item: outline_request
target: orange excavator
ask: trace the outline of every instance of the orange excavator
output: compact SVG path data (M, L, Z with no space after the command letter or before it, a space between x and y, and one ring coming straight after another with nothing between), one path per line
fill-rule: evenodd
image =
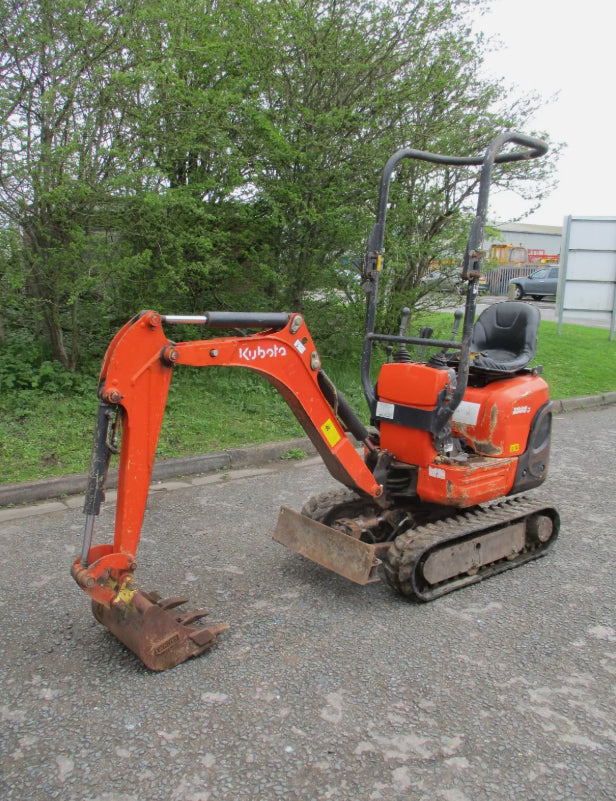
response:
M560 519L556 509L523 494L541 484L547 475L552 415L548 387L538 367L528 367L536 352L539 314L533 306L507 301L491 305L475 320L489 188L494 165L540 157L548 150L543 141L508 131L495 139L482 156L456 157L403 148L389 159L382 174L376 222L369 237L363 267L368 302L360 374L371 421L366 427L326 374L302 314L212 311L198 316L167 315L145 310L126 323L111 341L100 372L98 413L85 506L86 522L81 554L72 567L73 578L92 599L94 616L153 670L165 670L208 649L227 624L202 626L203 612L179 613L183 598L162 599L158 594L141 590L134 580L136 558L157 443L173 371L184 365L204 367L235 366L249 369L265 377L282 395L315 446L332 476L344 487L310 498L300 513L282 507L273 537L297 552L361 585L375 579L379 570L402 596L427 601L543 555L557 537ZM398 163L407 158L443 165L481 167L477 211L471 227L461 272L467 288L464 312L456 314L450 339L434 339L425 328L418 337L406 336L409 311L404 308L398 336L375 332L379 279L384 268L384 239L390 182ZM114 542L93 545L94 521L100 510L111 454L120 452ZM178 343L166 337L165 327L189 323L212 329L256 331ZM376 343L385 343L389 355L374 384L370 368ZM422 358L411 356L409 346L415 346Z

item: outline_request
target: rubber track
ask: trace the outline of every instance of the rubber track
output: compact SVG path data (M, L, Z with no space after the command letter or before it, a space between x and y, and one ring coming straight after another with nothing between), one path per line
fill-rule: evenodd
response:
M397 537L384 556L383 567L387 580L403 596L423 601L430 601L452 591L484 579L544 555L558 535L559 515L554 508L540 501L534 501L524 496L518 496L455 515L446 519L408 530ZM538 543L531 548L526 548L511 560L505 559L486 565L474 574L455 577L438 585L431 585L421 577L422 561L430 552L476 536L482 532L492 531L538 513L546 514L553 519L554 530L548 543Z
M337 507L350 504L366 503L366 501L350 489L338 489L324 492L311 497L305 504L301 510L301 514L319 522L323 522L335 511Z

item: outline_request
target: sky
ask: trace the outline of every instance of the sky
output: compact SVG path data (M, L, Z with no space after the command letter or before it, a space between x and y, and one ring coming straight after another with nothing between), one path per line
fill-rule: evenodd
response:
M616 5L613 0L585 0L581 3L568 3L564 0L492 0L491 10L477 20L477 29L502 40L502 46L486 57L486 76L504 78L506 85L515 85L518 93L538 92L547 102L530 123L534 129L547 131L552 141L566 143L560 158L557 175L560 184L533 215L523 217L522 222L540 225L561 225L566 215L615 217L616 213ZM523 213L529 204L509 194L491 195L489 217L497 222L509 221Z

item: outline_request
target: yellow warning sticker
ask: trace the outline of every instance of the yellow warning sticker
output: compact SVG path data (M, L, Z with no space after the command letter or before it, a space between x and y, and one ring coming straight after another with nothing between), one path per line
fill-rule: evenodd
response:
M521 451L520 450L520 445L516 443L510 445L510 452L512 453Z
M323 433L329 444L332 448L340 441L341 437L334 424L331 418L330 418L321 426L321 430Z

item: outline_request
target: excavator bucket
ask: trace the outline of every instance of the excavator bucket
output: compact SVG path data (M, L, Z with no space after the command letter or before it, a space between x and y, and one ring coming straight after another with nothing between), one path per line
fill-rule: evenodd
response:
M282 506L273 538L301 555L334 572L362 586L378 579L374 574L380 562L375 554L376 546L361 541L344 533Z
M184 598L163 599L157 594L136 590L129 601L107 606L93 601L92 606L94 617L135 654L150 670L161 671L174 667L192 657L197 656L216 643L216 636L229 628L224 623L209 627L192 625L208 613L204 610L192 613L178 614L176 609L188 599Z

